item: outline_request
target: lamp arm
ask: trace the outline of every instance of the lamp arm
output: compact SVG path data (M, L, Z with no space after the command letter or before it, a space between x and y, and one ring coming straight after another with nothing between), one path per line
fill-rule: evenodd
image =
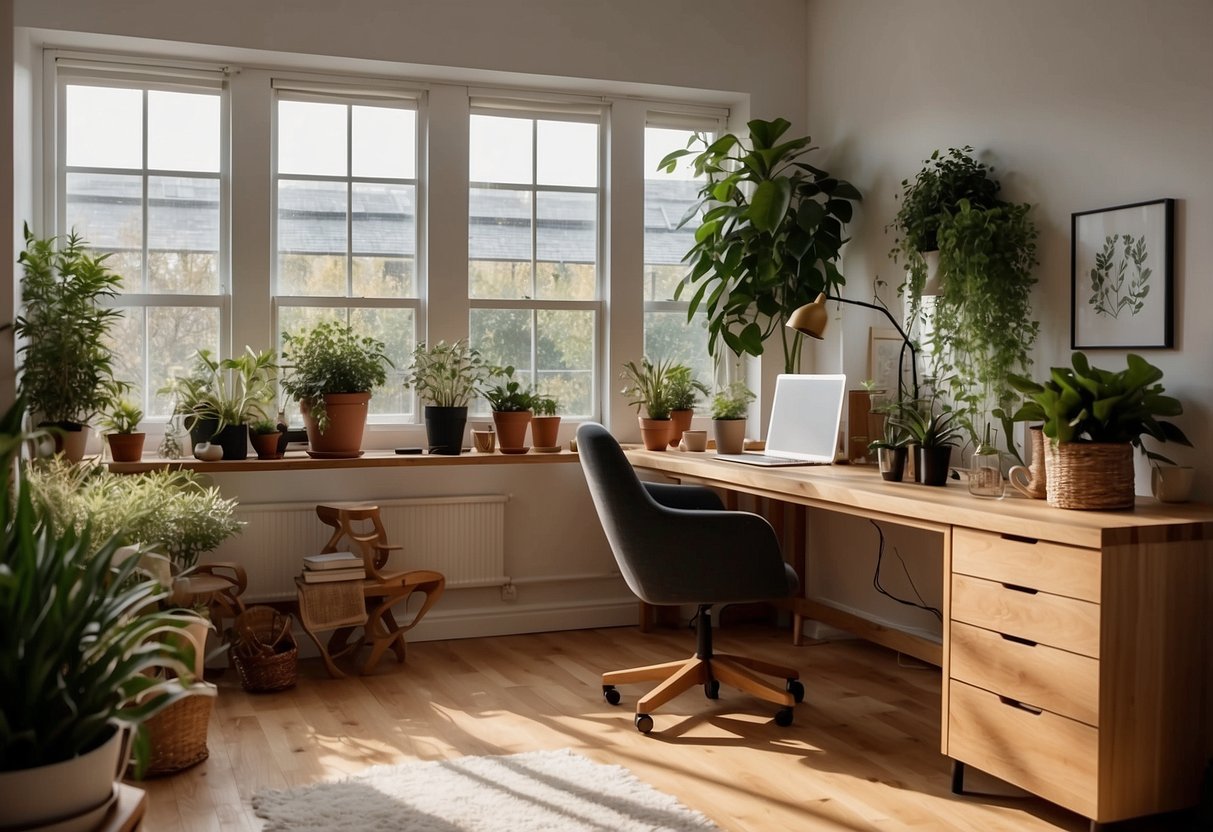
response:
M900 395L904 387L904 383L901 370L904 364L904 354L907 347L911 354L911 364L914 400L919 399L919 386L917 370L917 351L912 342L901 326L885 306L838 296L828 296L826 300L831 300L846 304L856 305L881 312L889 321L897 333L903 340L903 344L899 359L899 367L898 386Z

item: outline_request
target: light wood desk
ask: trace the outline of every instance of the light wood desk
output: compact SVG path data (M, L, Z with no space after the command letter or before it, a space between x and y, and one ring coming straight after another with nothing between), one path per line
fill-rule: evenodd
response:
M1101 823L1189 807L1199 802L1202 774L1213 747L1208 618L1213 570L1213 508L1193 504L1169 505L1141 498L1132 512L1070 512L1015 495L1000 501L973 497L959 483L940 488L883 481L871 466L822 466L769 469L717 461L709 454L628 450L632 466L678 480L938 532L943 545L943 646L905 634L860 633L900 650L917 642L925 659L933 647L943 671L941 751L958 763L954 789L961 790L964 764L970 764ZM843 626L848 624L826 605L797 598L797 613Z

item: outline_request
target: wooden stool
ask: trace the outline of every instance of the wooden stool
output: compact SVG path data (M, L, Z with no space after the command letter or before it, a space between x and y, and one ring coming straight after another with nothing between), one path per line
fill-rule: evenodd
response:
M402 664L405 659L405 633L417 625L441 595L445 586L445 578L441 573L429 570L385 571L391 552L403 548L388 543L377 505L351 503L317 504L317 517L334 531L320 553L342 552L342 542L362 557L367 576L358 586L362 594L365 616L364 623L351 620L348 602L343 604L337 595L342 592L341 583L310 585L299 581L301 617L305 630L317 645L330 675L337 677L345 675L334 664L334 659L370 643L372 651L360 670L364 675L372 671L389 647ZM426 598L409 622L398 624L391 610L394 606L409 599L416 592L422 592ZM310 613L319 613L330 604L339 616L328 626L305 612L305 604ZM324 646L312 629L327 629L338 627ZM350 638L359 625L363 629L363 636L351 642Z

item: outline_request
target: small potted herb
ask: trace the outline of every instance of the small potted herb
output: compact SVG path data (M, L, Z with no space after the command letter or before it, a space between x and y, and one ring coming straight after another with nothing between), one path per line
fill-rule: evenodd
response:
M557 413L559 406L559 401L555 397L536 396L533 401L533 416L531 422L532 437L536 450L550 451L559 449L558 434L561 418Z
M734 381L715 394L711 401L711 412L717 454L736 454L743 452L746 424L746 416L749 405L756 397L742 381Z
M671 434L669 441L669 447L677 447L684 431L691 427L694 414L694 409L698 402L698 394L708 395L709 391L705 385L693 377L691 369L684 364L674 364L669 369L666 380L667 387L666 394L670 406Z
M522 388L521 382L514 378L515 367L511 366L494 368L493 375L502 378L502 382L485 390L484 394L491 407L495 428L502 453L525 453L530 449L525 446L526 431L532 416L532 410L535 400L534 394Z
M451 344L441 341L435 344L419 343L414 350L413 363L405 379L405 387L414 389L425 404L424 415L430 454L458 455L461 451L469 401L476 395L490 373L479 352L462 339Z
M175 395L176 412L184 415L184 423L194 445L213 442L222 448L224 460L245 459L248 451L248 423L265 418L275 396L275 379L277 368L273 351L267 350L257 353L247 346L243 355L233 358L217 359L207 350L198 350L194 367L189 376L176 378L159 391Z
M281 435L277 422L271 419L265 418L254 421L250 426L252 444L259 459L264 460L282 459L283 455L279 450L279 442Z
M667 360L659 360L655 363L644 356L639 365L631 361L625 363L622 377L628 384L621 392L630 398L629 404L636 407L643 442L646 449L655 451L664 450L669 443L671 426L668 375L673 364Z
M126 399L120 399L102 419L101 424L106 431L106 437L114 462L137 462L141 460L146 434L136 431L144 415L142 410L132 402Z
M903 429L891 418L885 418L882 430L882 438L871 442L869 448L876 451L878 465L882 478L887 481L899 482L903 479L908 450L907 445L908 437Z

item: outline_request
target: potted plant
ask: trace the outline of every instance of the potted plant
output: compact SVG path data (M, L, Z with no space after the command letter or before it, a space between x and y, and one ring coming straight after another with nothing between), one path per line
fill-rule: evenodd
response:
M489 375L490 369L484 362L479 352L462 339L450 344L440 341L432 346L420 341L414 349L412 366L405 379L405 387L415 389L419 397L425 402L424 415L430 454L457 455L461 452L469 402L477 393Z
M525 444L526 431L532 416L531 410L536 397L530 392L522 389L521 382L514 378L515 367L511 366L493 368L493 376L503 378L503 382L487 389L484 394L490 405L495 428L502 453L526 453L529 449Z
M935 400L901 401L888 420L897 429L903 432L909 445L915 449L915 464L916 476L924 485L945 486L948 476L951 453L962 435L963 429L959 423L957 411L937 406Z
M747 138L726 134L713 141L698 133L690 141L703 147L698 152L688 149L669 153L658 168L673 173L681 158L692 154L695 174L705 177L696 208L687 214L680 226L702 211L702 223L695 233L695 243L684 258L693 268L686 281L676 288L675 298L690 289L689 320L703 307L708 315L709 352L716 357L721 342L736 354L761 355L766 338L779 331L786 373L798 372L802 334L784 327L790 314L826 290L834 294L845 281L836 264L845 239L842 232L861 196L853 185L803 161L803 157L813 149L810 137L783 139L791 124L783 119L749 121Z
M1163 394L1162 371L1137 354L1128 354L1126 368L1114 372L1092 367L1082 351L1072 354L1072 367L1052 367L1049 380L1039 383L1014 375L1009 381L1029 399L1013 416L1014 421L1043 421L1046 460L1047 500L1056 507L1074 509L1132 509L1135 501L1132 447L1138 447L1149 460L1171 462L1167 458L1144 447L1143 437L1192 445L1179 427L1164 418L1182 415L1182 405L1177 399Z
M283 454L279 448L279 440L282 434L275 420L265 418L254 421L250 426L251 441L258 458L262 460L274 460L283 458Z
M889 418L886 409L882 427L882 438L871 442L869 448L876 451L878 465L883 480L894 482L899 482L903 479L908 452L907 444L909 440L905 430L894 420Z
M997 198L1001 185L991 176L993 169L971 158L972 147L933 153L913 180L903 180L899 211L891 226L897 234L890 258L907 266L906 277L898 291L909 298L911 323L920 317L923 294L934 294L929 342L933 376L947 380L949 398L969 438L976 443L988 415L1009 412L1016 394L1006 379L1012 373L1023 373L1031 366L1030 353L1040 328L1031 311L1031 292L1035 279L1037 229L1028 216L1031 205L1010 203ZM937 273L937 281L928 289L928 275Z
M736 454L743 452L747 409L756 396L742 381L734 381L716 393L711 402L711 412L717 454Z
M310 456L342 459L360 456L371 391L386 382L386 369L391 363L384 353L385 344L369 336L359 337L350 325L333 322L325 322L298 334L283 333L283 390L299 403L307 430Z
M129 386L115 379L109 337L121 311L98 303L116 297L123 279L106 268L107 255L92 256L85 242L73 232L59 245L59 238L36 239L26 224L24 228L25 249L17 258L22 267L21 298L23 309L14 322L21 367L18 389L36 423L54 426L56 446L75 462L83 458L88 422L111 405Z
M114 462L137 462L141 460L146 434L136 431L144 415L142 410L132 402L124 398L118 400L101 420L101 425L106 431L106 437Z
M532 438L537 451L541 449L547 451L559 448L558 434L561 418L557 413L560 404L556 398L544 396L536 396L533 401L533 415L531 421Z
M639 365L631 361L625 363L622 378L629 383L621 392L630 398L629 404L637 408L642 440L647 450L665 450L669 442L670 430L670 403L668 399L668 375L672 364L667 360L660 360L655 363L644 357Z
M29 829L80 816L106 804L126 763L124 733L189 693L188 653L178 645L154 639L155 633L180 630L194 616L180 611L155 611L155 604L166 595L162 586L137 574L138 559L121 557L119 539L99 537L87 522L79 529L39 513L25 477L14 476L22 440L19 430L23 405L20 401L0 419L0 478L6 498L0 502L0 619L22 648L0 650L0 800L7 824ZM177 670L183 677L172 684L145 674L163 666Z
M670 407L671 431L669 447L677 447L681 440L683 432L691 427L695 407L698 402L698 394L708 395L709 391L705 385L693 377L691 369L684 364L674 364L668 370L666 380L667 389L666 394Z
M195 357L195 365L189 376L176 378L159 391L175 396L175 411L184 416L184 422L194 445L214 442L222 448L222 459L229 460L246 458L248 449L249 422L267 418L267 411L274 399L277 367L273 350L257 352L248 347L241 356L219 360L213 357L209 350L198 350Z

